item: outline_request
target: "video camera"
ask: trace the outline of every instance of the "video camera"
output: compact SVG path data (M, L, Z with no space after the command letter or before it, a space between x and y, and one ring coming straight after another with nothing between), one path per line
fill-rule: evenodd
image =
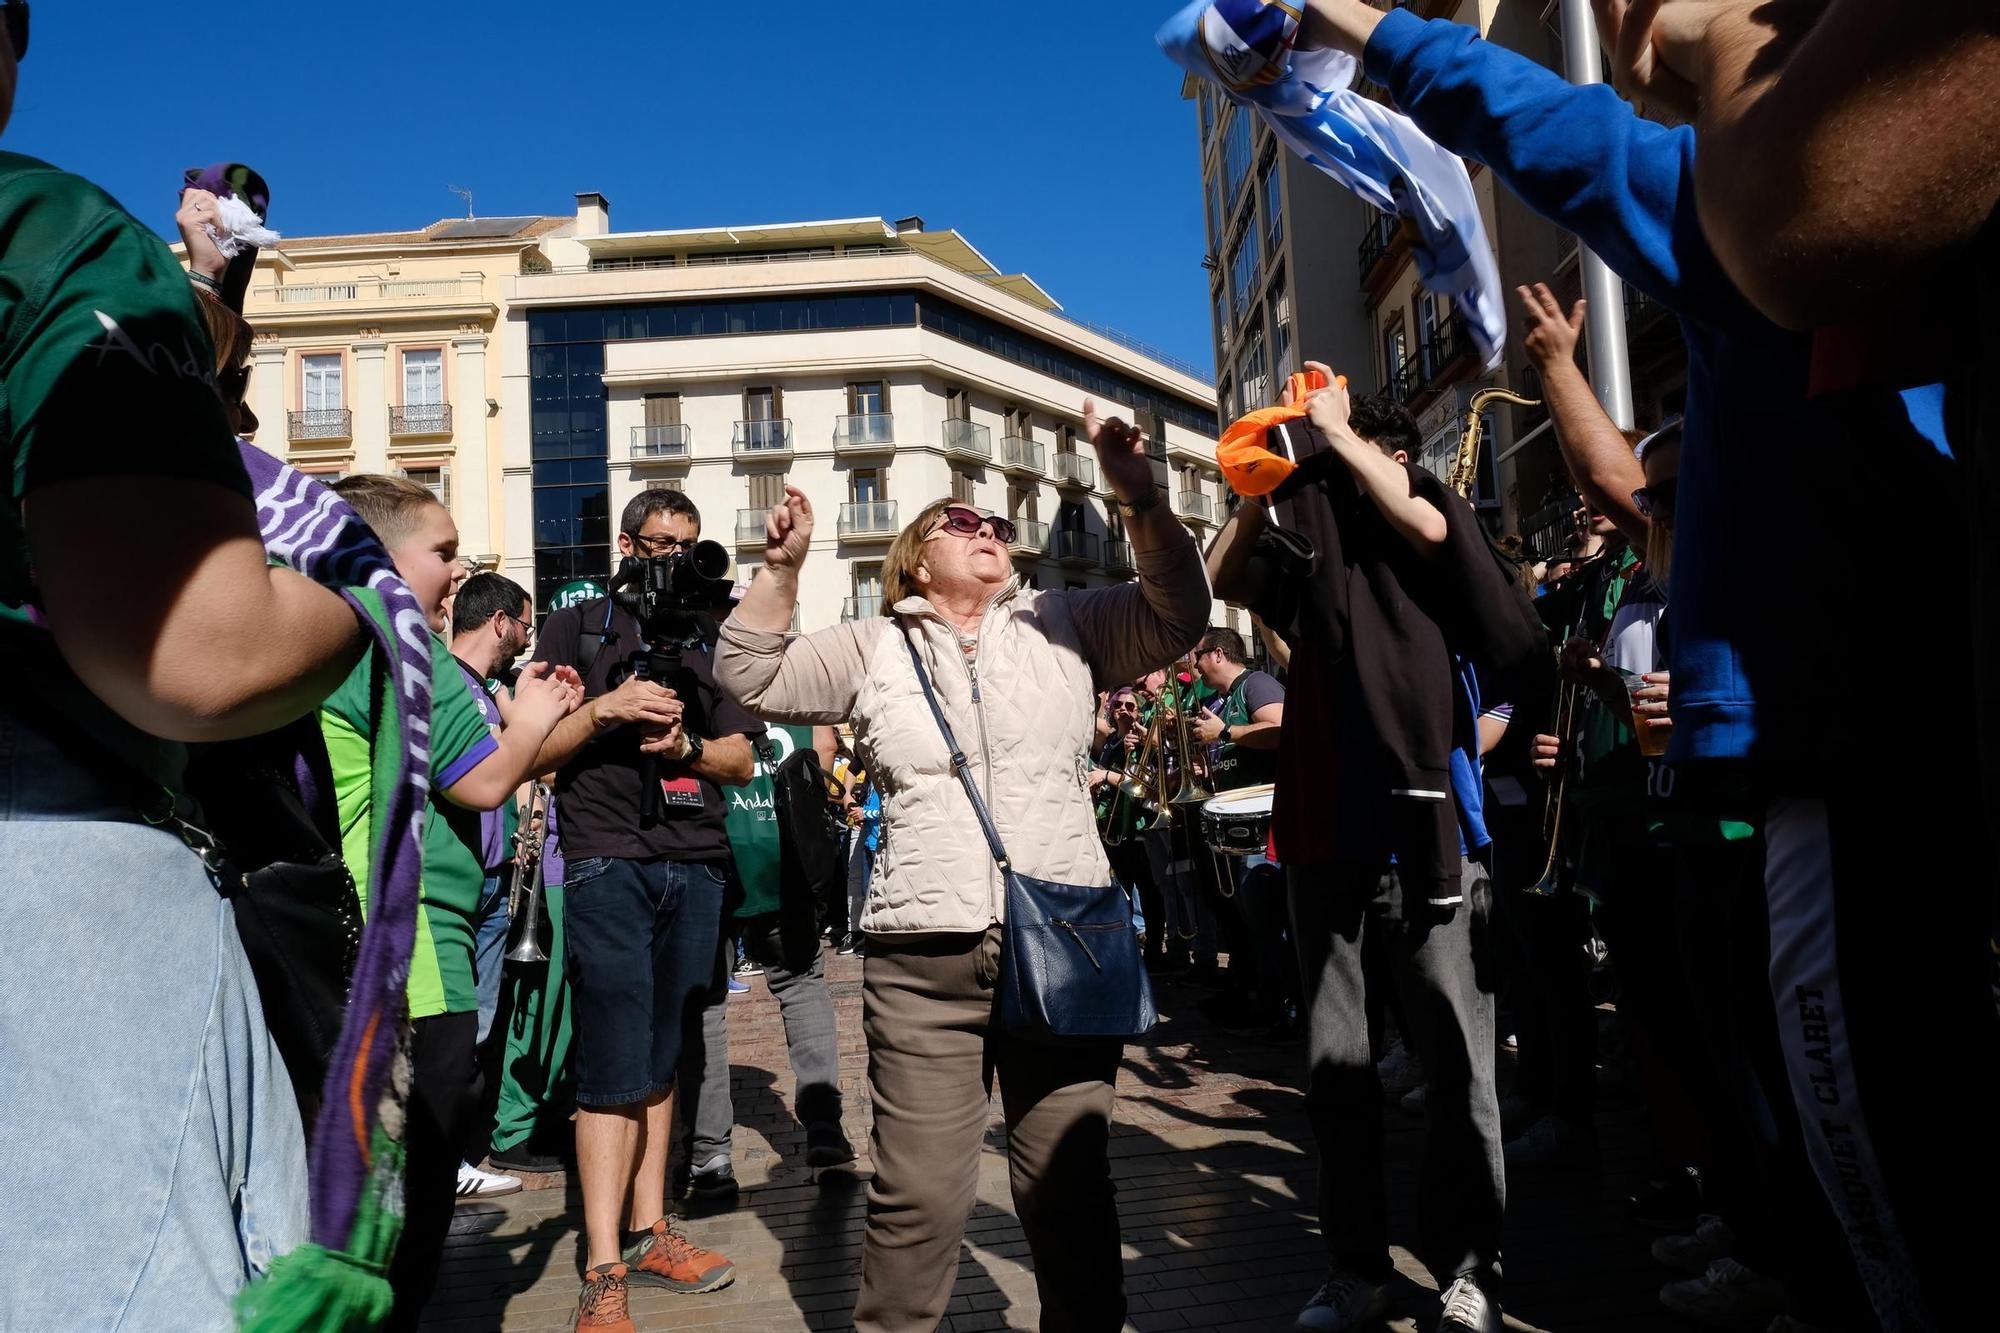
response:
M682 728L699 732L700 698L693 672L684 665L683 653L703 646L700 615L727 607L732 590L728 550L715 541L696 541L692 546L649 557L624 556L610 589L613 602L634 616L648 645L612 667L609 684L613 689L635 675L672 690L684 705ZM664 812L664 798L655 754L641 756L641 827L656 827Z

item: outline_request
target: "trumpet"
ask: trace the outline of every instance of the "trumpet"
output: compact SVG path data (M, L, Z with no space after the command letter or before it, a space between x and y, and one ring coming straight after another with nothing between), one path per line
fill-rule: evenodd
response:
M1157 709L1137 750L1128 763L1099 814L1100 833L1107 846L1123 845L1132 834L1171 825L1173 818L1170 808L1157 798L1166 777L1160 760L1165 709Z
M543 939L547 913L545 894L545 859L542 854L551 789L546 783L536 782L532 789L528 811L516 833L517 853L511 875L509 894L510 933L504 956L506 963L524 966L546 963L549 959Z

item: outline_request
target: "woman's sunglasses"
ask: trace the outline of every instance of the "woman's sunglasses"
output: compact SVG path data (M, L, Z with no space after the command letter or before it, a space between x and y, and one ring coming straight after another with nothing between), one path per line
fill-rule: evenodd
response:
M3 10L7 34L17 61L23 59L27 53L29 42L29 6L26 0L7 0Z
M990 528L993 537L1003 545L1011 544L1016 534L1015 524L1011 520L995 515L983 515L968 507L952 506L943 511L941 524L929 535L945 532L963 538L972 538L977 536L982 526Z
M1676 500L1677 478L1670 478L1656 485L1639 488L1632 492L1632 499L1641 516L1650 520L1657 519L1664 521L1672 517Z

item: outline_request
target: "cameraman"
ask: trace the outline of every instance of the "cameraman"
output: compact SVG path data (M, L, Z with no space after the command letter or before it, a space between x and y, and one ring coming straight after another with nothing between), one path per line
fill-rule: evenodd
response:
M730 1261L691 1244L666 1220L665 1193L672 1095L686 1020L698 1020L700 998L712 982L725 885L732 872L720 785L744 786L753 773L752 737L764 726L715 689L711 667L717 625L706 615L692 616L694 642L683 650L682 692L628 673L630 662L650 649L637 618L614 600L598 599L549 615L537 648L537 660L575 667L584 678L587 703L558 727L541 754L541 772L556 771L566 862L566 961L574 997L577 1093L577 1149L589 1249L579 1319L614 1326L626 1315L626 1281L690 1293L717 1289L734 1279ZM698 509L678 490L647 490L626 505L617 542L621 557L687 558L701 534ZM655 758L664 797L662 818L653 828L642 828L643 758Z

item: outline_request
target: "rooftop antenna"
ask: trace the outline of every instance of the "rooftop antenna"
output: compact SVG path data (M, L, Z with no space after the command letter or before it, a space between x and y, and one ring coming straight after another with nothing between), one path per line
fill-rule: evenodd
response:
M467 220L473 220L475 216L473 208L473 192L466 188L454 185L448 185L448 191L462 196L466 202L467 212Z

